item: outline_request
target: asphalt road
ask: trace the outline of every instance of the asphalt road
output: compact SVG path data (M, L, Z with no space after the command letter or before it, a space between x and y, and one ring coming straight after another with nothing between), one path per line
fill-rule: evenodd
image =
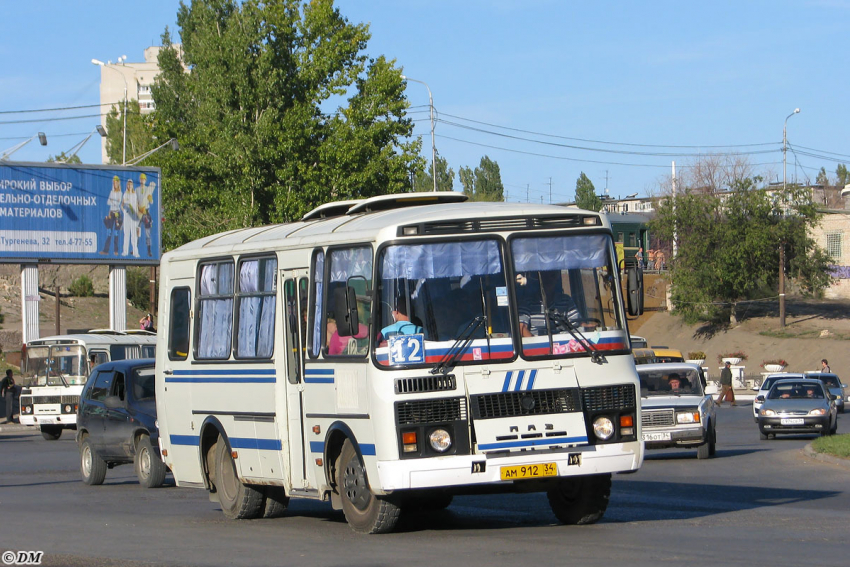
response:
M40 435L27 432L0 432L0 550L45 551L44 565L347 565L438 565L491 566L709 564L714 565L833 566L850 564L850 468L808 459L801 450L813 438L799 435L761 442L748 405L718 410L718 451L715 458L698 462L693 451L650 451L643 467L637 474L615 476L610 504L604 520L593 526L558 526L543 494L457 497L448 510L403 518L397 533L373 536L356 535L329 505L293 499L288 516L274 520L228 521L202 490L175 487L169 475L166 488L148 490L138 486L131 465L110 470L104 486L90 487L80 482L77 448L69 431L57 442L45 442ZM839 434L850 428L843 415L839 422Z

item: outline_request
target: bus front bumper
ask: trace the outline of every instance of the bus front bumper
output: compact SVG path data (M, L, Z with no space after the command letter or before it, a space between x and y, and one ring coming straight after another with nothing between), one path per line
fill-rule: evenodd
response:
M528 452L496 455L482 454L377 462L380 486L371 486L376 493L387 493L397 490L489 485L501 485L524 482L524 480L502 480L502 467L516 467L554 463L557 468L557 477L564 477L635 471L640 467L643 457L641 443L635 442L592 446L581 446L558 451Z

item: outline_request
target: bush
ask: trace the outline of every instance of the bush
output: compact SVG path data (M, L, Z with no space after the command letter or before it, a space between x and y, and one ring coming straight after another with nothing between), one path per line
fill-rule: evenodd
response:
M90 297L94 295L93 281L86 275L82 275L72 283L69 288L69 291L72 296L81 297Z
M150 311L150 287L149 268L126 268L126 286L127 298L133 306L143 311Z
M693 360L704 360L706 359L706 355L704 352L700 351L696 351L692 352L688 352L688 359Z

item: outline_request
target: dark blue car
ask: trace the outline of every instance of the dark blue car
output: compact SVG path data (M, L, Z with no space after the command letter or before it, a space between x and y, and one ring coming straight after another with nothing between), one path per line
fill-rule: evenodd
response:
M167 469L160 457L156 421L154 359L137 359L103 363L95 368L88 378L80 399L77 421L77 441L80 451L82 481L90 485L103 484L107 470L117 465L133 463L140 484L149 488L160 487L163 483Z

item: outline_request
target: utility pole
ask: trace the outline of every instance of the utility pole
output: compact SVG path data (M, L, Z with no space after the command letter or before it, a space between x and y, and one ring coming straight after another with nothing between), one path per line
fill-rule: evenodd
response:
M779 260L780 258L779 265L779 300L780 304L779 321L781 329L785 327L785 280L784 276L785 256L785 252L784 239L780 241Z
M550 177L549 180L549 204L552 204L552 177Z
M530 184L527 184L526 201L528 204L529 200L529 196Z

